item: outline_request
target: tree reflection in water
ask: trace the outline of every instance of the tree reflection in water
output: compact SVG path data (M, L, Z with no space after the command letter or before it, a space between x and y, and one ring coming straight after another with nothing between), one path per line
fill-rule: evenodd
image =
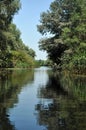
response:
M70 77L62 76L53 74L49 76L49 80L46 86L41 86L38 91L38 93L39 103L35 106L37 121L39 125L41 125L45 126L46 130L86 130L86 88L85 83L86 79L78 77L72 77L70 80ZM79 94L80 92L80 96Z
M30 70L30 71L28 70L24 71L26 70L22 70L6 71L5 69L5 72L0 73L0 130L16 130L15 126L12 123L9 119L9 108L13 108L15 104L16 105L18 102L18 95L20 92L22 88L25 84L28 84L28 82L32 82L34 79L34 72Z

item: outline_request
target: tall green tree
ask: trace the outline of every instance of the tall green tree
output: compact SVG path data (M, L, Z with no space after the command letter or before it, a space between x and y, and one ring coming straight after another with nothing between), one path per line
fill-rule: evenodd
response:
M18 12L21 6L20 1L21 0L0 0L0 29L6 30L9 24L12 22L13 18L13 16L16 15L14 14Z
M55 0L55 1L51 3L49 10L46 10L48 11L42 13L40 17L40 25L37 26L39 32L43 35L51 34L52 36L53 37L48 37L40 40L39 43L39 47L44 50L47 51L49 58L53 60L57 65L60 64L65 64L72 66L78 66L78 67L83 64L86 66L86 4L85 0L64 0Z
M84 69L86 69L85 65L86 67L86 6L85 8L86 4L85 0L75 0L77 1L73 1L72 12L71 11L69 22L70 20L70 26L64 28L63 30L62 37L65 45L66 44L68 46L69 50L71 50L69 55L68 51L66 51L66 52L63 56L63 61L66 61L66 65L67 63L70 67L72 66L74 68L78 68L79 70Z
M63 9L62 8L62 3L63 5L62 1L55 0L55 1L51 3L49 10L46 10L48 11L42 13L40 17L40 22L41 24L37 26L39 32L43 35L52 34L52 37L48 38L41 39L39 42L39 45L40 49L43 49L47 51L49 58L55 62L57 64L59 64L61 62L60 58L62 54L66 48L66 46L63 42L61 35L62 33L62 29L68 24L69 26L68 18L69 20L69 18L68 14L64 13Z
M7 48L8 48L8 40L9 36L8 31L9 26L11 23L13 19L13 16L17 13L21 6L20 1L21 0L0 0L0 67L5 67L6 65L7 60L10 56L10 55Z
M4 51L5 53L3 55L2 62L0 62L3 68L4 67L15 67L22 68L29 67L33 66L34 62L35 55L35 51L32 49L28 49L30 48L26 46L23 42L21 38L21 33L19 29L17 28L15 24L11 23L10 25L9 23L8 31L4 32L4 35L7 41L7 47ZM4 61L3 59L4 57Z
M15 24L12 23L13 18L16 13L18 13L19 10L21 6L20 0L1 0L0 3L0 68L16 67L21 68L31 67L34 66L35 51L26 46L25 45L22 40L21 37L21 33L20 31Z

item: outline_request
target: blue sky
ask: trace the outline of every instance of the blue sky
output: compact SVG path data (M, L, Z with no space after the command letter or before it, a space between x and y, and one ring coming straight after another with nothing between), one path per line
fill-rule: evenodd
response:
M41 23L39 22L40 18L40 14L44 11L46 12L47 9L48 11L51 2L55 1L53 0L21 0L22 6L22 7L18 14L14 16L14 20L13 21L17 26L20 29L21 33L21 37L24 43L34 50L35 50L37 56L36 59L46 59L46 53L43 51L39 51L38 45L38 41L42 38L42 35L38 32L37 31L37 24Z

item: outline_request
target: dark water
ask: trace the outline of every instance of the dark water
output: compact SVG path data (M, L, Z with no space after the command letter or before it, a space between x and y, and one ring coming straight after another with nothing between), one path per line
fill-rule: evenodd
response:
M67 73L61 74L62 73L57 73L57 74L50 69L45 67L42 67L37 69L31 70L16 70L5 73L2 73L1 77L0 78L0 130L86 130L86 77L82 76L71 76Z

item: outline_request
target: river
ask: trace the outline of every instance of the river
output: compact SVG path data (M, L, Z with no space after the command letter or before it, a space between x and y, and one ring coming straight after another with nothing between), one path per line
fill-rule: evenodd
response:
M22 69L11 70L5 74L2 73L2 75L0 79L0 130L86 130L86 77L84 76L76 76L74 75L72 76L67 73L61 74L63 73L56 73L52 71L52 69L45 67L39 67L41 68L36 68L32 70L20 70Z

